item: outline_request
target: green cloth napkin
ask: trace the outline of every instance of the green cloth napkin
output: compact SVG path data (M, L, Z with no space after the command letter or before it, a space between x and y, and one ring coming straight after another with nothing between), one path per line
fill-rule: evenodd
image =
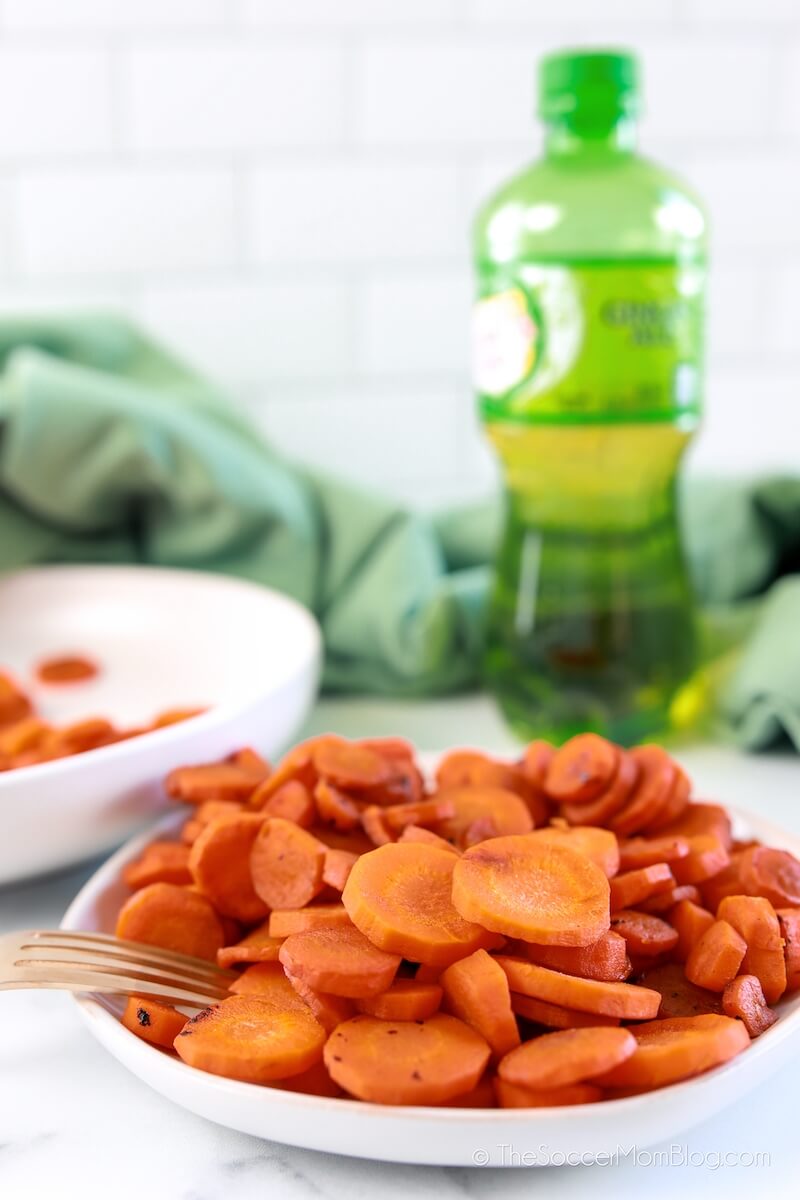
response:
M105 315L0 321L0 570L47 562L135 562L223 572L276 587L310 607L321 621L326 643L325 685L330 689L419 697L477 683L481 641L481 615L500 509L494 503L431 518L292 462L270 449L205 381L122 319ZM741 658L728 675L721 697L722 712L742 744L758 748L787 733L800 747L800 576L791 577L800 567L800 480L784 479L751 486L731 483L688 489L685 500L688 547L700 595L708 607L709 644L719 653L747 634Z

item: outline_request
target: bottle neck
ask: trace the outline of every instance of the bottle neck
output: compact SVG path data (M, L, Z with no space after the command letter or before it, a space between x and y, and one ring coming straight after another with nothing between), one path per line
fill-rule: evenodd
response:
M548 122L546 126L545 143L545 154L551 158L567 158L579 155L603 158L628 156L636 152L637 130L635 119L627 116L621 116L611 123L588 127L578 123L574 114L569 117Z

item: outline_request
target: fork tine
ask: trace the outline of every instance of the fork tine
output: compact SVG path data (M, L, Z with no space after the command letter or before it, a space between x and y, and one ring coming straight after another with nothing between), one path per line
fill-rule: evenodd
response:
M163 968L200 981L220 982L225 981L232 982L236 977L234 972L225 971L211 962L171 952L162 952L157 948L138 943L120 941L110 938L96 943L79 937L54 937L44 934L32 939L20 938L20 950L27 956L49 951L46 957L55 959L55 955L59 954L64 958L69 955L87 955L96 963L120 961L143 966Z
M191 989L165 983L153 982L123 975L109 976L99 972L88 977L84 974L74 977L67 972L59 972L57 979L51 971L43 972L39 978L37 971L26 972L20 978L2 987L12 989L27 988L68 990L77 993L96 992L129 996L154 997L171 1004L204 1008L219 1002L225 996L213 995L207 991Z
M74 952L37 947L33 954L23 954L12 964L26 972L37 968L53 972L53 968L58 968L60 975L64 970L86 976L96 973L102 973L110 977L135 976L145 981L170 983L208 993L223 996L228 993L228 980L197 977L178 968L143 964L124 959L117 961L109 957L96 957L92 958L76 957Z

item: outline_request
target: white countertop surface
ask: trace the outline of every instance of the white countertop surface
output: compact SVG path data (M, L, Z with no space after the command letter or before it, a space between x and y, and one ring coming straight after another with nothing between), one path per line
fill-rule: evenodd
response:
M679 1144L654 1147L618 1165L521 1170L438 1169L367 1162L289 1148L228 1131L178 1109L131 1076L90 1038L69 998L59 993L7 992L0 997L0 1194L3 1200L129 1200L249 1200L268 1196L277 1200L353 1199L410 1200L431 1196L524 1198L536 1194L554 1198L612 1196L621 1200L720 1196L730 1200L766 1193L773 1198L797 1196L800 1161L798 1060L786 1066L745 1100L688 1134ZM416 704L378 701L325 700L317 707L307 730L335 729L347 734L402 733L425 749L457 744L482 744L501 753L515 746L486 700L476 697ZM696 782L696 792L754 810L800 833L800 758L790 755L747 757L725 747L696 746L677 752ZM72 896L94 868L87 866L56 877L0 891L0 930L55 927Z

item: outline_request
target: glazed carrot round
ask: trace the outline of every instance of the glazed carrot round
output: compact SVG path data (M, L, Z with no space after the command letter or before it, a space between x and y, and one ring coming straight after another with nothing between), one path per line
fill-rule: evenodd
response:
M507 1081L498 1076L494 1082L498 1105L503 1108L542 1108L561 1107L595 1103L603 1099L603 1092L601 1088L585 1083L555 1088L535 1090L518 1086Z
M186 1063L201 1070L239 1080L261 1084L290 1077L311 1068L320 1059L325 1041L325 1031L308 1010L276 1007L255 996L236 995L224 1000L216 1007L204 1010L189 1021L175 1040L175 1050Z
M531 1040L507 1053L498 1066L498 1077L521 1087L535 1089L557 1088L587 1081L614 1068L632 1056L636 1049L636 1040L627 1029L611 1027L587 1027L578 1029L556 1031Z
M272 937L282 939L294 934L313 929L352 927L350 919L342 903L315 903L303 908L296 909L274 910L269 916L269 932Z
M689 855L689 843L686 837L675 835L670 837L661 836L649 838L639 837L621 841L619 846L620 860L620 871L625 872L635 870L663 863L670 864Z
M153 999L132 996L128 999L120 1021L128 1029L142 1039L160 1048L172 1050L175 1039L186 1024L187 1016L171 1006Z
M631 1029L638 1044L631 1058L595 1080L602 1086L620 1087L659 1088L702 1073L732 1059L749 1045L750 1039L742 1023L725 1016L709 1014L699 1016L671 1018L649 1022Z
M246 924L262 921L267 915L269 909L253 887L249 860L250 854L264 823L261 815L244 813L234 818L228 817L209 823L192 845L189 856L189 867L195 884L211 901L218 912Z
M497 956L496 960L506 973L511 990L564 1007L629 1020L645 1020L656 1015L660 1001L659 993L632 984L589 980L562 974L526 961L505 956Z
M317 990L298 977L287 973L287 979L301 1001L311 1012L327 1033L332 1032L339 1024L352 1018L357 1011L353 1000Z
M390 954L373 945L358 929L349 924L332 927L315 927L288 936L280 949L279 959L290 976L300 979L315 990L355 999L378 995L386 990L393 980L401 961L400 955Z
M493 839L470 848L453 865L452 902L465 920L475 922L494 932L548 945L589 945L603 935L609 927L609 886L606 877L597 865L578 852L534 833Z
M511 764L501 762L478 750L464 749L456 749L445 754L440 759L434 772L437 791L448 791L452 788L487 787L496 787L513 789L512 785L517 777L517 773Z
M452 804L452 814L437 821L434 825L435 830L440 836L459 847L466 847L465 835L475 821L485 817L490 818L494 832L493 836L501 836L526 833L532 831L533 823L528 807L520 796L506 789L486 787L460 787L441 792L438 795Z
M671 828L675 822L682 816L689 806L691 801L691 782L687 774L675 762L676 776L666 802L653 819L648 824L646 831L649 835L657 836L661 830Z
M395 805L383 806L381 810L384 821L389 831L399 835L407 826L434 826L455 816L456 806L453 797L448 793L441 792L436 795L423 800Z
M266 921L237 943L225 946L217 952L217 962L220 967L227 968L243 963L277 962L279 950L283 939L269 934L269 921Z
M668 802L677 776L677 768L665 750L656 744L635 747L630 753L639 770L639 778L631 798L625 806L609 820L609 827L619 835L628 836L639 833L656 821Z
M324 858L322 875L323 883L338 892L342 892L349 876L351 870L357 860L358 855L348 850L326 848Z
M246 968L230 986L230 992L240 995L256 996L278 1007L291 1007L303 1009L304 1002L293 987L280 963L276 959L265 962L260 962Z
M212 821L238 816L244 811L242 804L237 801L207 801L200 803L182 827L181 836L182 842L187 845L192 845L197 838Z
M688 836L689 854L673 863L672 870L678 884L699 884L716 875L728 865L730 860L729 852L714 834L700 834Z
M338 1099L344 1096L343 1091L331 1078L323 1061L316 1063L305 1071L284 1080L275 1081L269 1085L280 1090Z
M317 821L317 807L310 791L299 780L290 780L271 792L262 803L257 790L250 799L249 807L267 816L278 817L291 821L307 830Z
M156 841L149 844L139 859L127 865L123 871L123 879L127 886L135 890L153 883L162 882L183 885L192 883L192 877L189 867L189 849L185 844L173 842Z
M618 768L619 751L614 744L593 733L585 733L573 737L557 750L548 767L545 779L545 789L549 797L555 801L573 804L592 801L611 783Z
M674 929L678 935L678 940L674 948L673 953L678 962L685 962L692 948L714 922L715 918L713 914L697 903L690 901L681 901L669 912L669 923Z
M546 774L557 749L550 743L543 740L534 740L527 745L523 754L520 764L522 771L532 785L541 791L545 791Z
M743 851L739 860L739 872L744 892L750 895L761 896L770 901L776 908L800 906L800 861L787 851L758 845Z
M716 920L701 937L690 952L685 965L685 975L690 982L710 991L721 992L737 975L747 950L747 944L738 932L726 920Z
M717 911L717 919L729 922L745 941L747 950L741 965L741 974L754 975L760 980L767 1003L771 1004L777 1001L786 989L786 966L779 922L774 910L769 901L761 897L731 896L722 900Z
M519 1016L544 1027L555 1029L564 1029L605 1026L620 1026L620 1018L597 1013L590 1013L568 1008L519 993L511 992L512 1009Z
M319 820L324 823L328 823L338 830L345 832L357 828L360 822L360 808L358 803L344 792L324 780L319 780L315 789L314 794Z
M189 888L167 883L155 883L142 888L127 900L119 912L115 932L117 937L127 940L142 942L189 955L214 961L225 940L223 926L210 901L204 896Z
M361 857L352 870L342 895L343 902L354 924L378 947L417 962L443 967L479 948L493 948L499 940L490 932L460 915L451 900L454 868L463 861L449 852L430 845L394 843L379 848Z
M82 682L96 677L99 673L99 668L96 663L83 656L73 655L48 658L39 663L36 668L36 675L41 682L51 684Z
M708 1013L718 1013L722 1011L720 995L693 984L686 978L682 966L676 963L665 963L651 967L641 974L638 981L641 985L659 992L661 996L661 1002L658 1014L659 1018L693 1016Z
M525 945L525 953L530 961L557 971L590 979L612 982L625 980L630 973L631 967L627 954L627 944L619 934L609 931L594 943L584 947L545 946L529 943Z
M316 746L313 753L313 763L319 776L339 789L367 789L385 783L392 777L392 766L387 758L368 746L329 737Z
M612 912L622 909L633 908L640 902L660 893L671 889L675 884L675 879L669 866L665 862L629 871L614 877L610 884L610 902Z
M687 806L680 817L672 821L669 825L658 830L659 837L677 835L689 838L700 835L712 835L729 851L732 843L732 829L730 816L722 806L710 803L694 801Z
M398 838L399 842L404 843L408 842L429 844L448 851L457 855L460 851L444 838L430 830L415 825L411 825L406 827Z
M554 824L535 830L534 836L539 840L561 845L573 850L594 862L609 879L616 875L619 865L619 853L617 840L614 834L606 830L587 825L565 827Z
M786 992L790 993L800 989L800 908L781 908L776 911L784 944L784 955L787 980L786 985Z
M479 950L453 964L441 974L440 983L444 993L443 1008L476 1030L488 1043L493 1053L501 1057L520 1043L520 1036L511 1006L509 986L504 971L485 950Z
M258 781L251 771L231 763L215 763L175 768L167 777L165 786L169 796L186 803L201 804L206 801L219 800L246 802L258 786Z
M755 975L741 975L728 982L722 994L722 1009L727 1016L741 1020L745 1027L750 1038L758 1037L778 1020L778 1016L767 1004L761 984Z
M630 956L653 957L672 951L677 944L678 936L676 932L667 922L656 916L635 910L622 909L614 913L611 918L611 928L625 939Z
M442 988L438 984L421 982L415 979L396 979L385 992L375 996L358 1000L357 1007L360 1012L385 1020L404 1021L412 1021L425 1020L439 1010L442 998Z
M439 1013L421 1022L383 1021L367 1015L360 1015L340 1025L325 1044L324 1061L333 1079L348 1092L362 1100L383 1104L424 1105L441 1104L475 1088L489 1059L490 1050L483 1038L467 1025L452 1016Z
M638 902L637 906L640 911L665 917L665 919L671 920L670 911L678 904L684 901L688 901L698 905L701 901L701 893L696 885L676 885Z
M309 832L328 849L344 850L356 855L360 855L371 851L375 846L360 826L352 831L342 832L330 826L315 825Z
M561 814L570 824L603 826L618 812L623 808L630 799L639 779L639 767L635 759L626 751L621 749L616 773L610 783L594 800L577 804L563 803L560 809Z
M253 844L249 861L254 891L270 909L300 908L307 904L319 893L323 885L322 876L326 847L313 836L290 821L273 817L264 821Z
M475 1088L449 1101L447 1106L461 1108L497 1108L493 1077L487 1072L479 1081Z

